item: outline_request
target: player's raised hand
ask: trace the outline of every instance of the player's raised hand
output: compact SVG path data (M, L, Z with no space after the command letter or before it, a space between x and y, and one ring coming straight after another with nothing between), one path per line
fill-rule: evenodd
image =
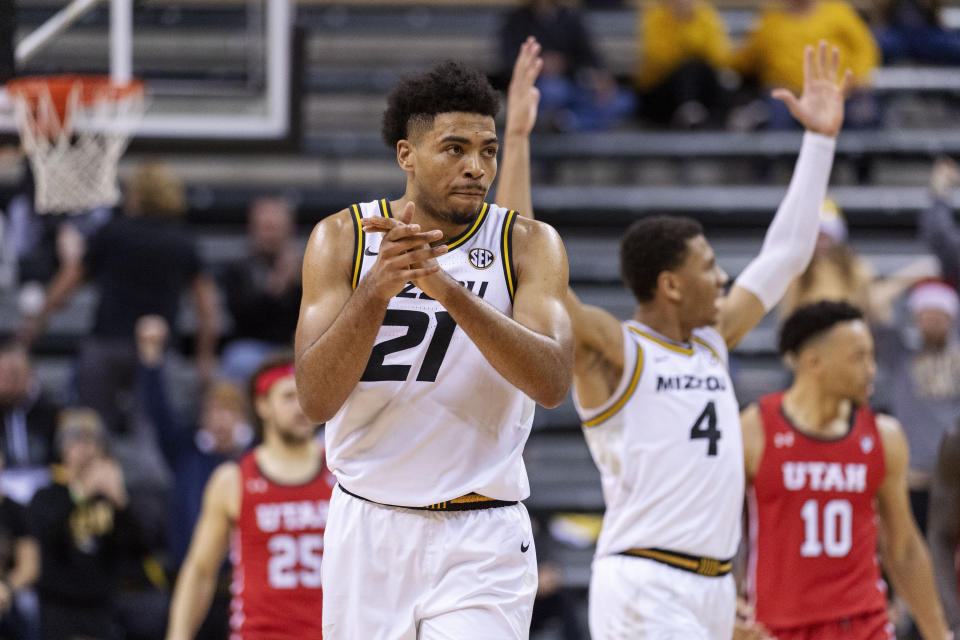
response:
M540 55L542 48L535 38L530 36L522 45L513 69L507 96L507 111L505 130L507 135L529 136L536 122L540 97L540 92L534 85L543 66L543 61Z
M800 99L787 89L779 88L772 92L773 97L784 102L792 114L807 130L831 137L836 137L841 129L844 115L844 102L853 87L853 75L851 70L847 69L841 78L839 74L839 53L837 47L829 47L825 40L821 40L816 50L811 46L807 46L804 53L804 86Z
M441 270L435 258L448 252L446 244L432 247L429 244L442 238L442 230L422 231L420 225L410 223L415 209L414 203L409 202L397 218L363 218L363 229L368 233L384 233L379 250L377 260L365 279L370 278L377 295L385 299L390 299L400 292L406 283L428 276Z

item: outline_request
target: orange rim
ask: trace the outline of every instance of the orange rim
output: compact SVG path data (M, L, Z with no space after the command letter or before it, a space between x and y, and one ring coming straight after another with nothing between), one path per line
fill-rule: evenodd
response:
M25 100L30 110L36 110L40 101L44 96L49 95L58 116L63 121L66 111L68 98L75 89L79 91L78 100L79 104L88 106L100 100L117 101L129 98L139 98L143 96L144 84L141 80L133 80L123 85L113 85L109 76L89 75L57 75L55 76L31 76L16 78L7 83L7 90L12 97Z

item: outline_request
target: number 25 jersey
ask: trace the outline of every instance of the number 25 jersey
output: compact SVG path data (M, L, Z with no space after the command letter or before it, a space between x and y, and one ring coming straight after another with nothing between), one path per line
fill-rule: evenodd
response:
M323 463L313 479L303 484L285 485L274 482L261 471L255 457L255 451L243 455L239 462L241 485L240 511L233 533L230 556L233 572L231 612L231 640L290 640L321 637L321 612L322 595L320 578L324 535L330 499L335 480Z
M344 488L364 498L391 505L423 507L475 492L498 500L522 500L530 493L522 452L532 425L534 402L500 375L442 306L409 282L390 302L361 379L326 429L326 447L331 468ZM512 230L517 214L492 204L484 204L472 225L463 234L446 242L450 251L437 259L443 271L497 310L511 318L516 278L512 260ZM363 232L361 218L393 216L387 199L351 206L356 242L353 282L354 288L376 263L383 234Z
M584 409L573 395L589 449L601 475L606 510L596 552L599 557L638 548L653 548L724 560L734 556L739 543L744 484L743 454L738 405L727 368L727 348L720 334L711 328L694 329L690 343L677 344L636 321L623 323L624 373L612 397L598 408Z
M748 495L750 516L750 553L749 576L750 596L759 622L776 628L802 626L885 610L885 586L881 579L877 555L876 494L886 474L882 443L874 415L867 406L854 407L848 434L838 438L820 439L804 434L794 427L782 411L783 392L760 398L759 406L764 433L763 455Z

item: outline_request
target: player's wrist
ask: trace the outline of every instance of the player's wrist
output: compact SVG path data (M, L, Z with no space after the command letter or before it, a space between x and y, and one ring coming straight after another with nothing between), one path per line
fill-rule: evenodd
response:
M525 142L530 140L529 139L533 127L529 128L513 127L515 128L509 128L505 130L504 137L505 145L507 141L517 142L521 141Z
M803 146L815 146L831 151L835 150L837 137L839 133L839 129L831 133L813 129L808 127L805 131L803 138Z
M460 292L460 290L466 291L467 290L442 269L423 280L425 281L414 283L425 293L445 306L454 301L454 296Z
M355 291L361 298L363 306L371 310L376 309L385 310L389 302L395 295L392 290L388 290L387 287L381 287L377 286L376 279L371 275L361 279Z

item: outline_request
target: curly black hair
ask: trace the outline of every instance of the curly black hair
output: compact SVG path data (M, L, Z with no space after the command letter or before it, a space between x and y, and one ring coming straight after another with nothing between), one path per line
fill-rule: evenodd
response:
M634 222L622 236L620 248L621 275L638 302L648 302L652 300L657 287L657 279L661 272L674 269L680 265L687 256L687 240L705 233L700 223L689 217L660 215L650 217Z
M778 349L781 355L796 354L812 339L821 335L840 323L864 319L863 313L856 307L846 302L826 301L821 301L799 307L788 317L780 331Z
M408 138L408 128L412 120L417 119L429 124L438 113L463 112L474 113L495 117L499 109L500 96L483 74L476 70L454 61L445 61L428 72L404 77L389 94L382 122L382 138L390 148L395 148L398 141Z

